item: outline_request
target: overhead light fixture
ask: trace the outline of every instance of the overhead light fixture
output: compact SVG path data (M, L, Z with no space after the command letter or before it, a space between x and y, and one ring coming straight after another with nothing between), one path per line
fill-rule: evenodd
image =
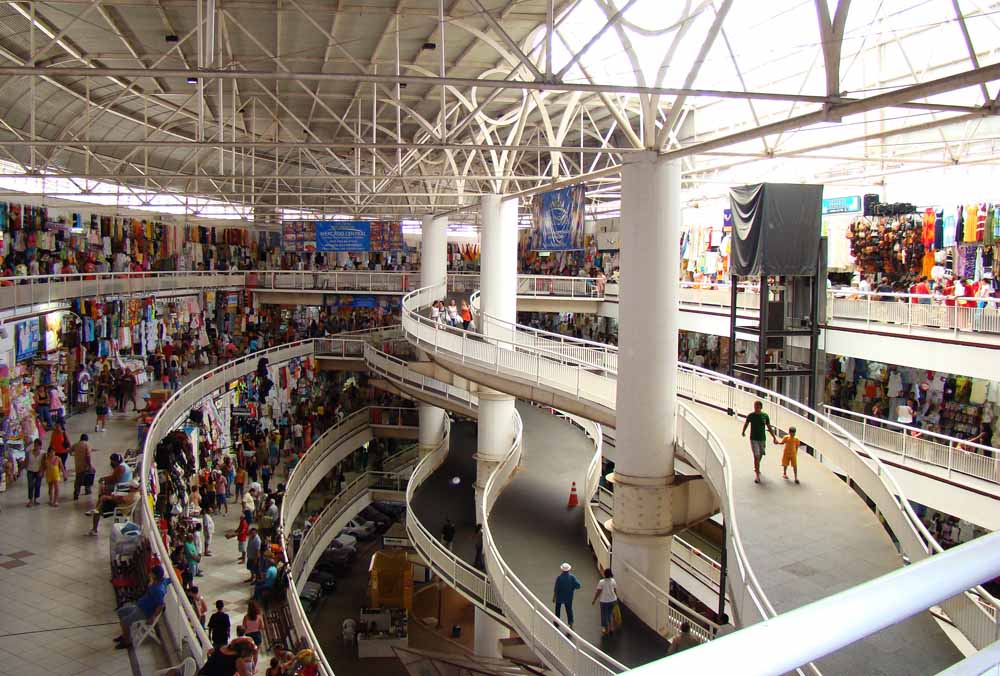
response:
M168 43L177 43L179 42L179 38L177 35L173 34L169 34L165 36L165 41Z
M422 46L423 51L424 50L431 51L436 49L437 45L433 42L425 42Z
M198 83L198 79L197 77L189 76L186 80L188 84L196 84Z

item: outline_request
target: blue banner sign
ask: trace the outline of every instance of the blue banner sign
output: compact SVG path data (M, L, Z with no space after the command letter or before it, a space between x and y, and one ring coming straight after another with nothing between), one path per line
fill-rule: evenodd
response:
M530 240L530 249L540 251L561 251L580 250L584 248L584 219L585 191L584 186L579 185L543 193L535 196L532 203L532 224Z
M36 355L40 340L40 335L39 318L32 318L15 324L15 339L16 361L20 361L32 358Z
M858 212L862 210L862 201L860 196L850 196L847 197L824 198L822 201L822 214L829 214Z
M371 223L367 221L316 221L316 247L318 252L367 252L371 250Z

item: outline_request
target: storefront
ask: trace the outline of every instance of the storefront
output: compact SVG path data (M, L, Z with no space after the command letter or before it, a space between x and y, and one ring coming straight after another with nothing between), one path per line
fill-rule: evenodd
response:
M920 428L963 439L975 439L983 445L996 446L1000 441L995 420L1000 407L1000 382L840 356L828 355L826 381L825 402L836 407L878 417L896 420L898 407L914 401L915 422Z

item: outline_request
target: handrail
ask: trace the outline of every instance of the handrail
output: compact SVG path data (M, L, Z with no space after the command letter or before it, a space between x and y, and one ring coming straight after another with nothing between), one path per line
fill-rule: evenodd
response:
M416 490L444 463L449 451L451 422L446 414L442 422L441 439L437 444L417 465L407 486L406 495L407 512L405 526L411 543L433 571L460 594L498 620L506 623L495 588L486 572L478 569L449 549L434 536L421 521L412 505Z
M876 456L870 466L863 458L870 455L861 443L830 418L777 393L698 367L680 365L679 394L731 411L750 407L753 399L761 399L776 407L772 420L780 427L780 419L787 417L796 424L813 426L801 436L815 437L822 442L842 443L848 454L838 457L838 466L854 468L848 474L869 495L895 535L903 554L911 560L917 560L943 550L913 511L893 476ZM535 349L529 354L519 353L516 336L502 335L496 336L440 327L415 311L441 287L440 283L408 293L403 300L403 328L413 341L430 351L447 353L467 364L481 364L493 373L513 373L525 381L537 383L610 408L614 407L616 379L608 377L607 368L594 373L594 364L577 362L574 367L571 354ZM945 609L973 644L981 647L996 631L997 601L980 587L970 595L952 600ZM825 454L839 453L838 448L832 448ZM989 610L984 609L979 600L987 604Z
M955 437L909 425L884 418L880 418L837 407L827 404L822 404L825 410L834 412L838 418L856 418L878 427L890 428L900 433L923 438L927 437L942 440L948 447L959 446L966 446L978 449L984 452L994 454L1000 453L1000 449L966 439Z
M394 473L368 470L358 475L326 503L315 521L305 527L305 533L299 547L294 550L287 548L287 542L283 542L283 551L291 553L290 581L294 584L294 579L307 579L314 564L310 562L321 539L332 539L344 526L333 528L339 520L347 521L355 515L346 516L360 496L371 490L390 490L403 491L408 479ZM282 513L282 540L287 538L285 532L293 527L296 516L289 516L288 521ZM336 532L329 536L331 530Z
M282 503L282 514L287 515L289 524L295 519L302 508L309 494L325 473L321 473L314 471L317 466L326 460L331 450L339 448L342 439L348 435L353 435L365 428L369 428L370 412L368 407L363 407L334 424L317 437L286 480L286 496ZM310 487L304 491L299 484Z
M942 554L890 572L880 577L784 613L779 616L670 657L668 661L657 661L633 669L630 673L639 676L661 676L665 673L690 674L723 674L738 673L742 676L761 676L786 673L802 663L822 657L937 605L945 605L947 599L980 582L990 579L1000 573L1000 533L991 533L954 548ZM838 621L831 618L849 618Z
M559 618L520 580L503 558L494 540L488 519L500 493L519 464L523 440L523 426L520 415L514 410L514 439L504 459L491 474L485 484L480 515L483 527L484 557L489 577L500 591L499 598L505 610L504 614L516 627L520 636L533 651L560 673L587 676L608 676L624 671L626 667L581 637Z
M140 506L138 512L144 536L150 543L153 553L162 562L168 562L170 557L153 512L153 498L151 481L156 481L154 462L156 444L185 417L195 404L232 380L254 372L258 358L267 356L272 364L311 355L315 348L315 340L305 340L266 349L241 357L209 371L187 383L171 396L152 419L143 448L140 475ZM181 591L183 586L172 566L165 566L171 583L168 598L172 601L165 606L167 622L175 637L175 645L187 643L194 658L200 663L204 662L208 650L212 644L188 599Z
M206 372L186 383L167 400L152 420L142 449L140 478L140 505L137 512L144 536L149 542L154 555L162 562L169 562L169 553L153 513L153 499L158 483L154 461L156 447L160 440L187 418L188 413L204 398L223 388L231 381L255 372L259 358L267 357L271 366L296 358L310 357L320 352L345 354L350 351L362 352L363 348L355 348L355 343L363 343L361 339L319 338L297 341L264 349L235 359ZM196 662L203 663L212 644L189 600L181 591L182 584L172 566L164 566L171 582L165 606L165 622L174 637L174 642L181 650L186 643ZM306 627L312 646L326 663L310 629ZM334 676L327 664L325 676ZM299 620L304 617L299 606ZM297 598L289 602L295 605Z
M831 417L853 433L864 443L888 453L901 455L904 460L910 459L945 469L949 478L954 473L970 476L992 484L1000 484L1000 449L973 442L944 435L886 420L863 415L824 404Z

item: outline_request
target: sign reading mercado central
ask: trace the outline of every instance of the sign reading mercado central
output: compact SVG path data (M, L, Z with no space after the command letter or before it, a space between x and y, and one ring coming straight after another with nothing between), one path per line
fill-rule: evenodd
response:
M532 201L532 222L530 240L530 249L541 251L561 251L582 250L584 246L584 222L585 188L583 184L546 192L535 196Z
M319 252L332 253L405 252L405 246L400 222L394 222L337 220L339 221L326 221L287 222L283 224L283 243L285 251L303 253Z

